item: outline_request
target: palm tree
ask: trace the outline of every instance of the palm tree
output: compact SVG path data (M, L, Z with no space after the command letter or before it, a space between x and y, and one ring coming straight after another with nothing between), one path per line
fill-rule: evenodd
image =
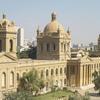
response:
M38 76L37 71L34 69L24 75L20 80L20 81L19 85L18 90L30 91L31 92L35 91L36 93L45 86L44 85L43 79L42 81Z

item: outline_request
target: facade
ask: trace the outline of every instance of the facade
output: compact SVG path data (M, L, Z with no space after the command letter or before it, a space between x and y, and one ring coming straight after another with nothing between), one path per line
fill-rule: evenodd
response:
M16 44L17 38L16 34L17 34L15 26L15 24L8 20L5 15L3 15L3 19L0 22L0 69L0 95L2 95L2 92L9 91L16 91L17 89L19 78L23 76L26 73L33 69L33 68L36 69L40 77L44 80L45 84L45 88L47 91L49 90L51 86L56 85L60 88L66 87L68 86L84 88L84 87L88 88L93 86L92 83L92 74L95 70L99 71L100 69L100 59L99 57L95 57L93 58L89 57L87 53L84 53L84 51L80 51L76 57L71 57L70 45L71 41L71 37L70 32L69 30L65 31L65 30L61 24L57 21L55 13L52 13L51 20L51 22L50 23L46 25L43 32L40 32L39 28L37 31L37 58L36 60L28 59L17 59L15 55L16 51Z

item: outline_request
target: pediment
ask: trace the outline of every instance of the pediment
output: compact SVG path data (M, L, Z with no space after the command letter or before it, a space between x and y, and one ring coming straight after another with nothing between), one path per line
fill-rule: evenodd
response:
M86 56L85 56L81 58L81 61L85 62L84 61L86 62L93 61L91 58L92 57Z
M15 62L17 59L11 55L7 54L4 54L0 55L0 63L9 62Z

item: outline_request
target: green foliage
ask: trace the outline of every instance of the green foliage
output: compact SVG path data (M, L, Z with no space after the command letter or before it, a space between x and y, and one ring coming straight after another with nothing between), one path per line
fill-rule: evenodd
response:
M74 94L70 95L68 99L69 100L90 100L90 98L87 92L86 92L84 96L82 96L76 91L75 90Z
M33 100L33 97L31 93L26 91L21 91L19 92L14 92L4 93L4 96L5 100Z
M19 92L21 90L22 92L22 90L31 92L36 91L37 92L44 87L44 83L43 80L41 80L38 76L37 71L34 69L24 75L20 80L19 87L18 86Z
M63 87L64 92L65 91L68 91L68 88L67 87Z
M90 100L89 92L86 92L84 96L83 95L82 100Z
M100 93L100 72L95 71L92 75L93 75L94 79L93 82L95 86L94 88L95 90L99 90L99 95Z

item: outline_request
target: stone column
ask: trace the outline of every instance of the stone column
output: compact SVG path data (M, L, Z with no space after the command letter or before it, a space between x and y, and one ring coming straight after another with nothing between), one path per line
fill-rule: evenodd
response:
M86 77L86 86L87 84L88 79L87 72L87 64L86 67L86 72L85 75L86 73L85 79Z
M82 85L83 81L82 83L83 79L83 66L81 64L80 69L80 86L82 86Z
M86 85L86 81L85 83L86 80L86 76L85 78L86 72L86 65L84 65L84 85Z

